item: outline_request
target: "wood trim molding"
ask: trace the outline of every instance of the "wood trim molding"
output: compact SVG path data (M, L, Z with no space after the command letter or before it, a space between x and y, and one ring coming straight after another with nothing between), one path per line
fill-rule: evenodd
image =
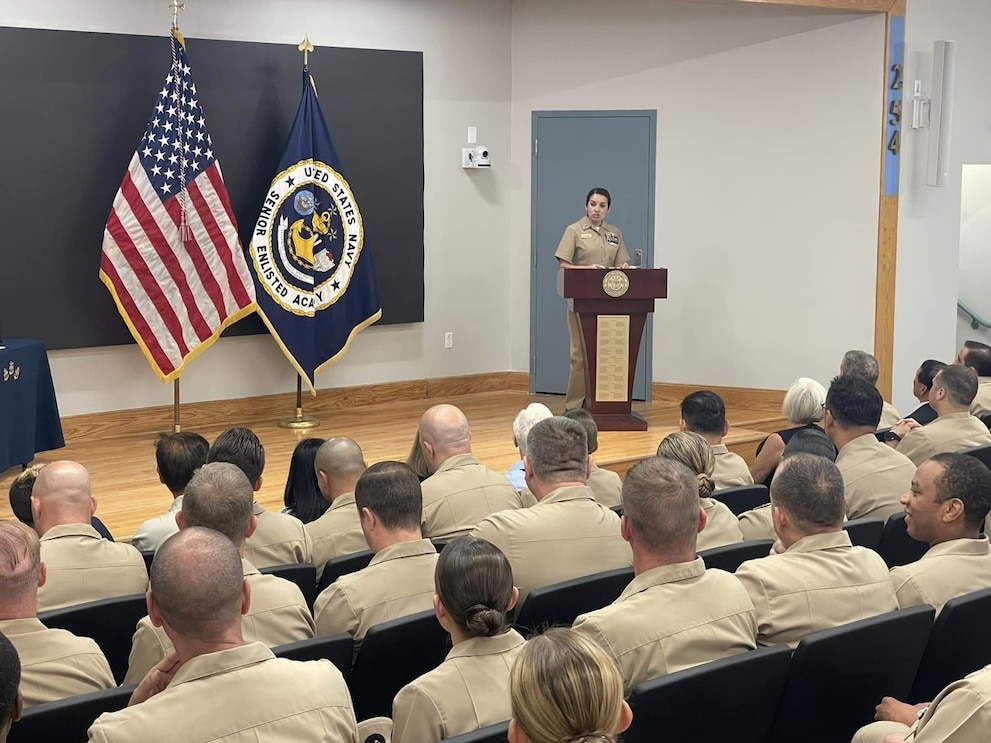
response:
M885 13L890 11L894 0L729 0L733 2L743 2L755 4L802 7L838 11L844 11ZM713 0L695 0L703 2L710 2Z
M762 389L705 385L694 385L654 382L652 386L653 398L655 402L662 402L679 404L684 397L693 392L701 390L709 390L719 395L728 407L780 407L787 390Z

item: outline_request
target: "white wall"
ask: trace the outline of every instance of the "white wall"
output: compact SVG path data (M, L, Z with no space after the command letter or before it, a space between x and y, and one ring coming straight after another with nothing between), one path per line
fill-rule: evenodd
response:
M505 237L509 199L510 0L279 0L194 0L180 19L195 70L195 38L209 38L296 44L306 32L315 45L424 51L425 263L425 323L415 325L372 328L360 335L345 358L316 378L318 388L509 369L506 246ZM135 346L52 352L53 371L62 415L171 403L172 387L160 384ZM191 365L181 380L184 401L251 396L295 389L295 375L269 336L223 339ZM4 2L0 2L0 25L134 34L167 35L170 21L165 2L126 0L51 0L35 3ZM460 151L468 124L477 126L481 140L492 148L498 168L468 175L460 167ZM455 332L455 349L443 350L443 332ZM168 53L164 45L159 65L165 75ZM92 281L96 281L98 255L95 251ZM148 90L149 107L156 92ZM135 147L142 133L135 131Z
M991 164L964 165L962 170L960 255L959 260L959 299L985 321L991 321L991 293L988 288L991 283ZM991 344L991 329L984 328L972 329L969 316L957 312L956 348L961 348L965 340L972 339Z
M658 109L655 264L669 268L669 297L655 313L654 381L782 388L801 375L830 380L845 349L872 348L874 310L884 26L882 16L848 16L786 8L648 0L625 0L604 5L596 0L518 0L513 4L512 207L511 315L513 368L527 370L529 313L530 116L532 109Z

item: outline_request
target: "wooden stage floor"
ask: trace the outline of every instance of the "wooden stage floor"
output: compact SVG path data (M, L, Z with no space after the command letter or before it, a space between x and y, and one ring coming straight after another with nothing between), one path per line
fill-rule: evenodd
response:
M520 409L533 400L543 402L557 414L563 407L563 396L534 396L521 392L503 391L472 394L444 399L423 399L322 412L318 427L302 434L278 427L276 419L220 421L215 425L197 427L197 431L211 441L230 425L246 425L255 430L266 448L266 467L258 500L270 509L281 509L284 486L292 451L299 439L311 436L326 438L339 435L351 436L359 443L369 464L387 459L405 460L415 435L420 417L429 406L445 401L459 406L467 415L472 427L474 453L493 470L506 471L519 457L512 440L512 421ZM116 438L85 438L67 441L66 448L38 455L38 462L65 459L77 460L89 468L98 505L97 514L117 538L126 538L146 519L164 512L171 504L171 494L159 483L155 470L153 435L136 435ZM647 432L600 432L596 463L623 473L638 460L654 454L659 441L679 426L679 400L660 400L633 406L651 426ZM751 463L755 448L767 433L779 429L783 421L779 408L750 404L726 409L732 427L725 443ZM12 518L6 493L19 468L13 468L0 475L0 518Z

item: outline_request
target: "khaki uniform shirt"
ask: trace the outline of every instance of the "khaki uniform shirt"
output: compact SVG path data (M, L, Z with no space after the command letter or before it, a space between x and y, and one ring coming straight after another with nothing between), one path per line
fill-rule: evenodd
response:
M471 535L485 539L501 549L512 566L515 584L520 590L519 606L531 590L567 580L632 565L632 552L621 536L619 518L613 511L595 501L593 492L586 486L571 486L556 489L531 508L494 514L481 522Z
M622 505L622 479L616 472L593 465L587 483L598 503L609 508Z
M397 543L377 552L367 567L357 572L341 576L318 596L314 606L317 632L319 636L348 632L358 644L371 626L433 608L434 574L438 555L432 543L427 538L414 541Z
M103 599L142 593L147 590L148 576L142 555L129 544L113 542L103 539L90 524L68 524L51 527L40 539L41 559L47 566L47 582L38 590L38 611L43 612Z
M347 493L339 496L331 503L327 511L317 519L303 526L311 541L312 561L316 568L318 580L328 560L366 550L368 546L360 524L360 515L356 506L354 493Z
M846 509L849 519L871 517L885 520L892 515L904 511L899 499L909 490L917 466L905 455L878 441L873 433L868 433L849 442L840 449L835 462L843 477L846 500Z
M629 262L630 258L619 228L604 222L597 228L592 225L588 218L585 217L567 227L555 253L555 257L571 264L580 266L599 265L607 267L615 267Z
M721 489L755 484L749 469L743 458L729 450L725 444L710 445L714 458L715 465L712 477L714 481L716 489Z
M847 532L841 531L807 536L799 540L784 553L744 562L735 574L747 590L756 609L758 624L758 644L762 646L785 643L794 648L807 634L896 610L898 605L885 563L875 551L852 546Z
M911 728L898 723L886 722L873 723L863 728L855 735L853 743L882 743L886 735L893 733L907 734L914 731L914 737L907 738L910 743L976 743L991 740L991 665L950 684L931 702L923 717Z
M897 446L897 450L909 458L918 466L936 454L956 452L966 448L991 443L991 433L981 420L972 416L969 412L941 415L927 425L908 432Z
M301 592L295 583L272 575L262 574L246 560L242 560L243 573L251 589L249 612L242 617L242 635L245 642L260 642L270 648L284 644L314 637L315 629L314 622ZM173 650L173 645L161 627L155 627L148 616L139 621L133 638L128 670L124 680L124 684L139 683L151 668Z
M946 602L954 598L986 588L991 588L991 549L987 535L976 539L957 539L932 546L921 559L913 563L890 569L891 578L901 608L925 604L935 607L938 614Z
M777 536L773 526L772 508L770 504L766 504L742 513L738 518L740 528L744 541L771 539L776 540Z
M600 610L579 616L574 623L574 630L586 635L607 651L621 669L627 691L641 682L711 661L754 649L757 626L754 607L746 592L731 574L715 569L707 570L701 557L692 562L673 564L649 570L637 576L614 603Z
M495 512L523 507L520 495L505 476L486 468L473 454L459 454L446 459L435 473L421 483L423 498L423 533L426 538L445 540L468 534L481 520Z
M698 533L697 544L697 550L700 551L743 541L743 536L737 516L724 504L711 498L700 498L700 504L707 516L707 522L702 532Z
M256 567L261 568L289 564L312 562L312 549L310 538L301 521L290 515L267 510L255 501L252 512L257 518L257 527L253 534L245 541L244 558Z
M971 405L970 411L972 415L979 416L985 415L991 413L991 377L978 377L978 391Z
M132 538L131 543L134 548L142 551L149 550L157 550L161 543L179 531L175 517L175 513L181 509L183 495L174 498L172 505L167 513L148 520L139 526Z
M89 741L97 743L133 742L150 743L235 743L255 743L262 741L324 742L358 743L358 733L350 696L340 671L327 660L300 662L276 658L264 644L257 642L192 658L180 668L167 688L147 701L120 711L101 715L89 730Z
M96 642L89 638L78 637L65 630L46 628L38 618L0 620L0 632L9 639L19 655L21 664L21 678L20 687L25 707L56 701L73 696L113 688L117 686L106 658Z
M882 412L878 427L879 429L891 427L902 418L896 408L891 404L883 400Z
M394 725L392 743L426 743L444 740L510 719L512 715L509 688L510 671L525 642L522 636L511 629L501 635L471 638L455 645L441 665L405 686L396 695L393 706Z

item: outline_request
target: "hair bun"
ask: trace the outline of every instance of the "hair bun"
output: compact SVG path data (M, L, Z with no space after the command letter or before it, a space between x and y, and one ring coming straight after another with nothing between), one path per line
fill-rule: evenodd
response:
M506 627L506 614L485 605L478 604L469 607L465 614L465 625L472 636L493 636L501 633Z
M715 484L711 475L703 472L697 475L698 488L700 497L709 497L715 491Z

